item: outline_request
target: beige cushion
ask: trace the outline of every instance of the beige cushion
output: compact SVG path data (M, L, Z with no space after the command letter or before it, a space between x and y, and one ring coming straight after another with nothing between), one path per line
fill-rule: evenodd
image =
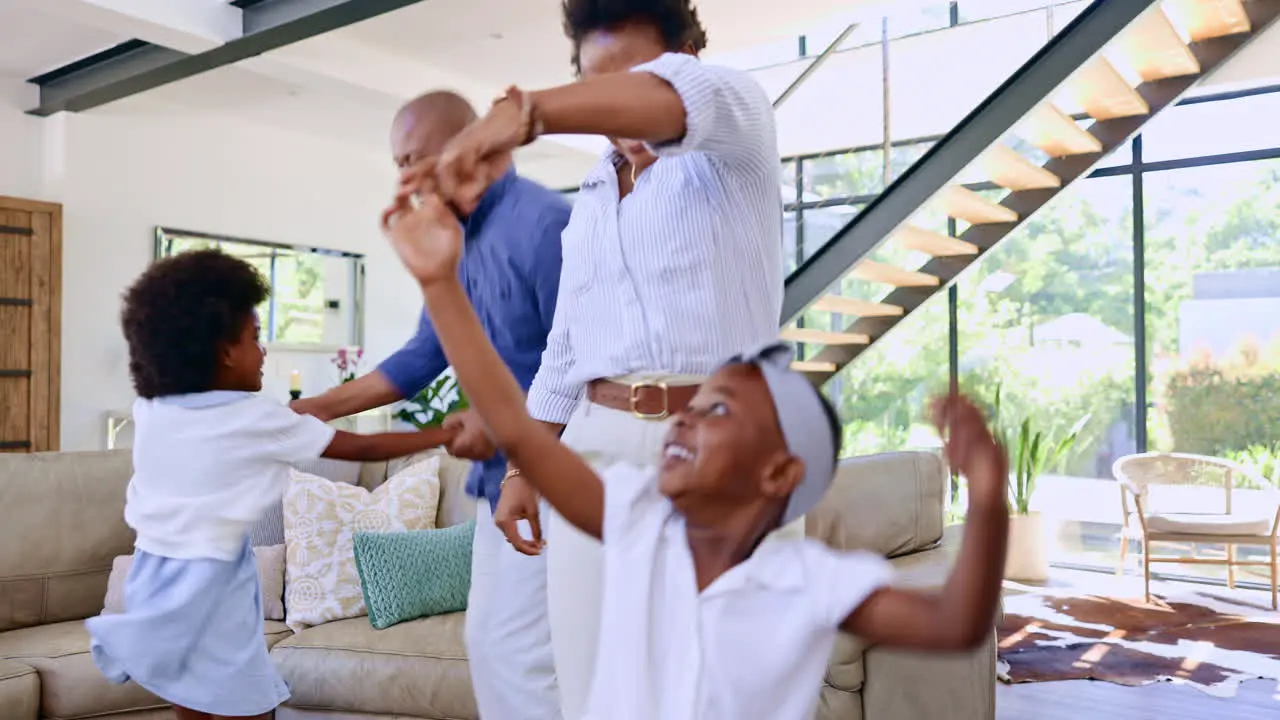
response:
M40 691L39 680L36 670L30 666L13 661L0 659L0 720L37 720L40 702Z
M386 462L369 462L363 464L359 481L360 486L373 490L385 482L387 478L420 461L431 458L440 458L440 491L439 508L436 521L436 528L449 527L467 522L475 518L476 504L475 499L468 496L465 489L472 465L470 461L454 458L441 449L432 449L415 455Z
M131 476L131 459L128 451L80 453L0 454L0 631L90 617L100 612L113 557L131 552L134 536L123 520L125 490Z
M1259 536L1270 535L1274 517L1252 517L1236 515L1180 513L1146 515L1146 525L1149 532L1222 536Z
M0 659L15 660L38 670L42 697L43 717L65 720L94 717L106 714L168 707L165 703L132 682L122 685L113 685L105 680L94 664L89 651L90 637L82 621L72 621L0 633ZM280 622L264 622L264 639L269 647L288 636L289 630Z
M285 568L285 545L278 545L253 548L258 566L264 609L264 620L284 621L285 617L283 600ZM133 561L133 555L123 555L114 559L104 602L103 614L116 614L125 611L124 586Z
M806 533L838 549L864 549L890 557L904 555L934 546L942 537L944 504L948 489L948 477L943 463L938 455L926 452L900 452L852 458L841 461L831 488L822 501L808 512Z
M432 458L406 468L372 492L361 487L337 483L294 471L284 498L284 513L286 545L286 623L296 632L308 627L365 614L364 598L353 554L353 536L356 531L384 532L431 529L435 527L439 499L438 458Z
M464 613L455 613L409 621L385 630L374 630L366 618L343 620L311 628L276 645L271 655L291 689L292 697L286 704L291 707L424 718L449 718L455 720L473 720L478 717L467 665L463 636Z

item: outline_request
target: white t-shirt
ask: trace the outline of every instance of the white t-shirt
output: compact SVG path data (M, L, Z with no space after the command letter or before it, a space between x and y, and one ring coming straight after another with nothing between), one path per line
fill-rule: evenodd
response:
M618 464L605 472L604 575L601 627L594 680L587 717L592 720L811 720L840 622L874 591L890 583L893 568L883 557L867 552L839 552L810 539L766 539L746 561L734 567L699 594L683 518L657 490L656 472Z
M135 425L133 456L134 473L127 491L125 521L137 532L136 547L152 554L180 559L205 558L232 560L240 554L249 528L282 496L290 476L290 464L320 457L334 437L335 429L310 416L303 416L270 399L244 392L216 391L136 401L132 412Z

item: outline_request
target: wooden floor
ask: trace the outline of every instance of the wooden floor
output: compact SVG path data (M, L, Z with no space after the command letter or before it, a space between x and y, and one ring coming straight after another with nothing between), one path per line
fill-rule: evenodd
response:
M1253 681L1243 684L1234 698L1216 698L1189 687L1162 683L1134 688L1102 682L1084 680L1026 684L1011 686L1000 685L997 689L997 720L1203 720L1277 720L1280 716L1280 689L1274 681Z

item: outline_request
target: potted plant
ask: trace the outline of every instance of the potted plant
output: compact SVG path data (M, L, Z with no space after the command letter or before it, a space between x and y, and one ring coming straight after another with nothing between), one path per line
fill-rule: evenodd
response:
M447 415L468 408L469 404L453 373L446 372L413 397L406 400L394 417L419 429L440 426Z
M1046 548L1046 535L1041 514L1030 510L1031 502L1038 480L1044 472L1057 465L1076 443L1080 433L1090 416L1086 415L1076 422L1064 436L1055 441L1049 432L1035 428L1032 416L1026 416L1012 429L1002 421L1001 387L996 388L993 421L997 438L1009 453L1010 467L1009 477L1010 523L1005 573L1006 579L1039 582L1048 580L1048 564Z

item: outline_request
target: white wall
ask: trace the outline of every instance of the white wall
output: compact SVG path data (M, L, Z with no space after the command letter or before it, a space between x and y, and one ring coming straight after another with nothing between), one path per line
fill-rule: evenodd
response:
M37 120L21 116L11 101L0 109L0 193L60 202L64 205L62 448L73 451L103 447L103 413L128 408L133 397L127 372L127 350L118 326L119 295L153 258L153 227L163 225L240 237L319 246L364 253L367 261L366 342L371 362L387 355L411 332L420 303L415 290L377 231L377 217L394 180L389 161L378 155L271 128L221 119L217 121L138 99L87 114ZM318 392L336 379L326 356L274 355L269 358L267 391L283 396L287 389L287 373L296 366L303 370L306 393ZM31 150L41 134L47 136L44 152ZM12 98L16 93L8 86L0 97Z
M5 195L31 198L42 193L41 160L43 137L43 126L40 120L23 114L22 109L36 105L36 92L34 86L27 85L19 80L0 75L0 195Z

